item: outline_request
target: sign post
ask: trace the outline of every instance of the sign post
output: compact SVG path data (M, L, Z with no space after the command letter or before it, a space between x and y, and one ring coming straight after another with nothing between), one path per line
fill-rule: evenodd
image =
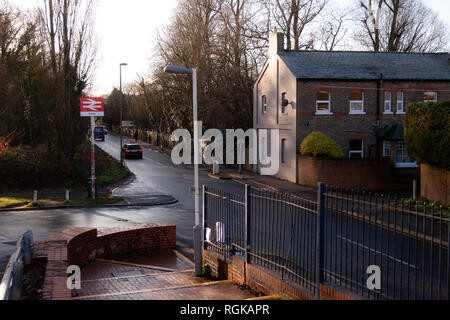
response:
M91 181L92 195L92 199L96 199L97 196L95 191L96 191L95 185L96 185L95 159L95 117L104 117L104 102L103 98L82 98L80 101L81 117L91 117L91 145L92 149L91 150Z

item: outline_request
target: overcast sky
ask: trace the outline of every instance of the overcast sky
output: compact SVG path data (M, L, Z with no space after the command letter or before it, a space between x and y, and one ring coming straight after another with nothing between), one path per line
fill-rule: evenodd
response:
M156 37L158 29L163 29L169 22L174 13L178 0L97 0L96 23L96 29L100 47L98 51L98 68L96 74L94 92L97 96L110 93L113 87L119 87L119 64L123 62L129 65L123 69L124 83L133 81L137 79L137 74L146 75L149 71L152 56L156 43ZM442 19L450 26L450 0L423 0L430 6L439 12ZM9 2L25 7L35 5L39 0L9 0ZM342 5L348 4L355 0L331 0L337 1Z

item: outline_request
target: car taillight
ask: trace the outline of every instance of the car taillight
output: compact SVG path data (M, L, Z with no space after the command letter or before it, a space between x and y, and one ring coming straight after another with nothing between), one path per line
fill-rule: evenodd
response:
M141 150L140 148L139 152L143 152L142 148Z
M126 150L126 153L130 153L131 151L130 150Z

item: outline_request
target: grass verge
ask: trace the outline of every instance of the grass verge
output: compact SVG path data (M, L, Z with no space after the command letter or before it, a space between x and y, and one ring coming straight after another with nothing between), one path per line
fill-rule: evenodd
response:
M31 199L26 199L18 197L0 197L0 209L23 208L21 207L30 208L62 207L67 206L67 207L76 206L90 206L107 205L116 204L124 199L120 197L115 197L111 198L107 197L100 197L94 200L92 199L81 197L73 197L68 201L57 198L40 199L37 203L33 203Z

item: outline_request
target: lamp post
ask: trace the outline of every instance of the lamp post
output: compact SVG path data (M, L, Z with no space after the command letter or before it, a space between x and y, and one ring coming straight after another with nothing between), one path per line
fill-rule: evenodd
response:
M195 191L195 215L194 238L195 272L197 276L202 276L202 220L200 212L200 197L199 172L199 165L200 157L199 153L200 149L199 145L200 139L198 117L198 107L197 84L197 69L195 68L190 69L176 66L168 66L163 70L167 73L178 74L188 74L193 76L193 109L194 131L194 169Z
M120 66L120 111L120 161L122 166L123 164L123 155L122 151L123 145L123 125L122 127L123 121L123 100L122 81L122 66L126 66L129 64L125 63L121 63Z

